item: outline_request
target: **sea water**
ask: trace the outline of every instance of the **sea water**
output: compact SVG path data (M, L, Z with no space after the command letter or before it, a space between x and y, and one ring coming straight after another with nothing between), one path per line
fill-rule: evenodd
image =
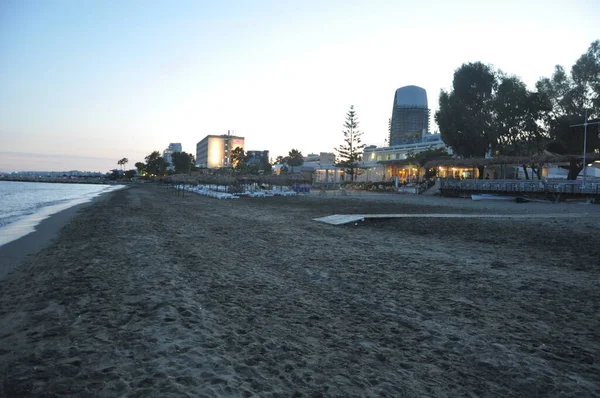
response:
M51 215L76 205L90 201L96 196L124 187L117 185L83 184L53 183L17 182L0 181L0 246L33 232L40 222Z

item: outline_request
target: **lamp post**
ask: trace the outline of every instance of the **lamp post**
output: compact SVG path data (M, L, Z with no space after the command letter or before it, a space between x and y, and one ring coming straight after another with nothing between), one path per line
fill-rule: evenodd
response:
M584 137L583 160L583 173L582 190L585 190L586 185L587 169L586 153L587 151L587 126L589 125L593 125L600 124L600 122L588 123L587 112L587 108L585 111L584 119L584 123L582 124L572 125L569 127L573 127L584 126Z

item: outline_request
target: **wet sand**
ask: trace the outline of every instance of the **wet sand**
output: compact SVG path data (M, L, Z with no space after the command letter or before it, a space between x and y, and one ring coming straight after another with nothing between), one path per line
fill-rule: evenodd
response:
M57 237L58 233L62 227L68 223L80 210L97 202L109 198L112 193L106 193L92 199L91 201L75 205L59 212L43 220L36 226L34 232L0 246L0 283L11 272L28 256L34 255L52 243Z
M216 200L191 194L179 198L154 186L138 186L111 194L109 198L82 209L60 232L57 239L34 256L27 257L0 284L0 395L11 397L44 396L108 397L289 396L449 396L594 396L600 394L600 247L597 243L600 227L600 207L591 205L477 204L467 201L381 195ZM370 221L344 226L331 226L311 220L325 215L360 213L476 212L537 213L573 212L586 217L551 219L491 219L421 218Z

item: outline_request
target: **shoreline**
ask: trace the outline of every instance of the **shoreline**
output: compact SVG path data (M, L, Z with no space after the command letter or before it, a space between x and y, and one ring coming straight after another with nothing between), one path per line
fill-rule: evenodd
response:
M25 182L48 183L80 184L99 185L114 185L127 184L122 182L117 182L103 179L101 180L89 177L82 177L70 179L64 179L61 177L17 177L13 178L7 177L0 177L0 182Z
M85 202L76 204L58 212L54 213L43 219L33 227L33 231L21 237L0 246L0 282L4 280L13 271L28 257L36 254L53 243L57 239L61 228L68 224L81 210L104 200L108 199L110 195L120 190L126 188L122 188L100 194Z

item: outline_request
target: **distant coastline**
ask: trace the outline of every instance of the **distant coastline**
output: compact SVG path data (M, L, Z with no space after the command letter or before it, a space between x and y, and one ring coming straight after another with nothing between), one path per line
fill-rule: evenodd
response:
M66 177L45 177L23 176L18 177L4 176L0 176L0 181L23 182L57 183L87 184L119 185L125 184L127 182L119 181L109 180L102 177L78 177L74 176Z

